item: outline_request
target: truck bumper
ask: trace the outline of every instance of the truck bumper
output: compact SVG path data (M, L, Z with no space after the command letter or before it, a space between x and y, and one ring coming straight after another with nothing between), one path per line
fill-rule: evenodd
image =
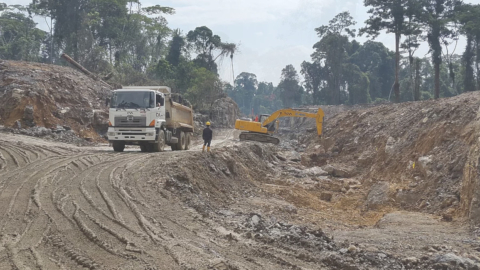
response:
M155 128L125 128L109 127L107 135L109 141L126 141L124 142L135 144L135 142L155 142L156 137L156 133Z

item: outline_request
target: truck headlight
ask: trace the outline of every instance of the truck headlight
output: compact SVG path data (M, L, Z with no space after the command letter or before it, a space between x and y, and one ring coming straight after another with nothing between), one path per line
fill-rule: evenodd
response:
M115 136L115 132L108 132L108 136Z
M154 136L154 133L153 132L149 132L145 134L148 136Z

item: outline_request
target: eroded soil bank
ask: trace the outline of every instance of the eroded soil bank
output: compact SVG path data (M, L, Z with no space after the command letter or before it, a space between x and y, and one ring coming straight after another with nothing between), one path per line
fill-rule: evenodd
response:
M281 147L232 141L235 132L226 131L216 138L214 151L210 154L201 153L199 145L190 151L145 154L132 147L126 153L114 153L107 146L91 147L80 147L23 136L3 134L0 140L0 196L1 232L0 269L295 269L425 269L433 267L440 269L477 269L478 242L471 232L460 224L443 222L434 216L404 212L394 212L383 217L377 212L365 224L378 217L375 226L358 226L362 217L361 212L350 211L325 194L325 185L351 191L361 184L351 179L334 176L319 168L301 165L301 155L286 143Z

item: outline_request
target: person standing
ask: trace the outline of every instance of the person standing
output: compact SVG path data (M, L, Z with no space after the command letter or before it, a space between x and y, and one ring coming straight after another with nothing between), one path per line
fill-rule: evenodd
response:
M210 127L210 122L208 122L206 123L206 127L203 131L203 136L204 143L202 151L203 153L205 150L206 145L207 147L207 152L210 152L210 149L211 141L213 137L213 132L211 128Z

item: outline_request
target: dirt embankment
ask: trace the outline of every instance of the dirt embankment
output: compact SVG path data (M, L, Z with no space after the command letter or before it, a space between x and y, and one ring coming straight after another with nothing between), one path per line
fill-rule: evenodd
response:
M314 204L327 198L314 195L321 189L318 183L325 180L323 172L317 169L300 170L300 159L289 149L280 149L274 146L248 143L237 144L222 139L211 153L200 153L201 146L195 146L193 150L146 154L130 148L124 153L115 153L104 147L76 147L56 142L47 142L34 138L8 134L0 138L0 259L0 269L197 269L201 270L280 269L352 269L356 270L387 269L455 269L462 265L467 269L479 269L480 261L473 247L479 241L461 242L469 236L465 231L440 223L431 217L400 214L387 215L370 231L342 231L339 220L332 217L328 207ZM336 240L321 229L332 223L339 229L335 234ZM411 220L419 225L412 234ZM422 251L425 244L434 251ZM444 246L444 239L449 239L449 246Z
M478 173L480 112L480 93L474 92L447 99L386 105L330 113L325 121L323 139L318 139L312 131L309 135L301 135L313 130L314 124L310 119L297 121L291 126L295 132L287 134L290 138L297 139L300 146L297 150L302 151L302 164L311 167L320 166L338 179L348 179L358 181L360 185L352 189L335 191L328 187L334 202L365 213L372 212L387 212L397 209L424 212L442 216L446 221L467 219L476 223L480 223L480 207L475 203L479 198L480 194Z
M26 128L36 126L57 129L71 129L81 137L97 139L99 137L98 132L105 132L108 114L104 99L109 96L110 89L80 72L68 67L27 62L9 61L0 61L0 123L7 127Z

